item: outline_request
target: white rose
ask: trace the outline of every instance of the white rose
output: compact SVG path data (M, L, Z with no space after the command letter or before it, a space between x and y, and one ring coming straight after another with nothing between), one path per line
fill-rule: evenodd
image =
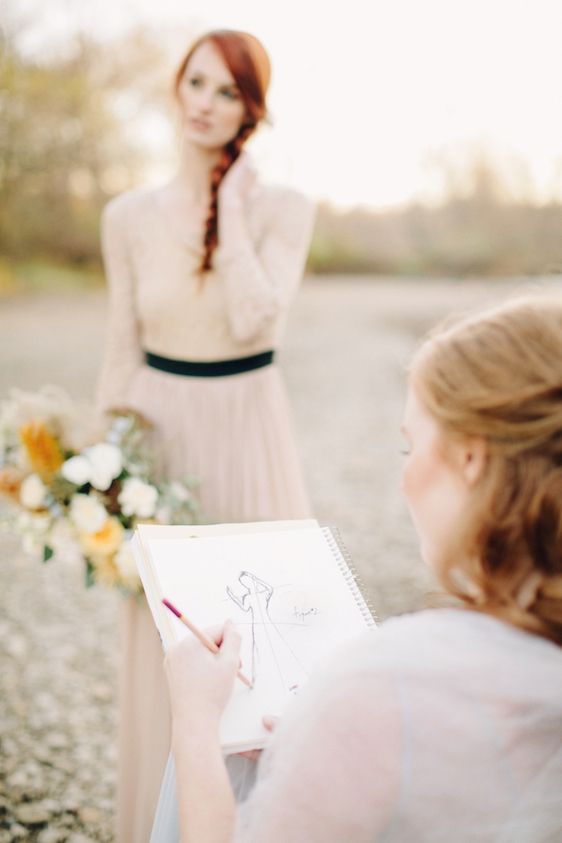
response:
M49 545L53 550L55 556L74 565L76 564L77 545L71 526L67 519L55 521L49 533Z
M47 489L40 477L36 474L30 474L22 483L20 489L20 501L22 505L28 509L36 510L40 508L44 505Z
M80 532L91 533L97 532L103 525L109 516L102 504L93 496L81 494L76 494L72 499L70 507L70 519Z
M163 524L169 524L171 520L172 516L172 512L170 506L163 505L158 507L155 513L155 518L158 523Z
M100 443L87 449L85 453L91 464L91 472L90 481L93 487L101 491L107 490L115 478L119 476L123 468L123 461L122 454L119 448L114 445L107 443Z
M134 556L129 541L124 541L117 553L115 557L115 561L119 574L121 580L127 587L135 590L140 589L140 581Z
M191 498L191 494L189 490L180 482L176 481L172 481L169 486L169 490L170 492L178 502L186 502Z
M22 529L22 547L27 554L41 558L45 544L50 544L50 536L51 520L49 515L45 513L28 513L26 520L20 519L18 526Z
M125 516L135 516L143 518L148 518L153 516L155 511L158 499L158 490L153 486L144 482L138 478L133 477L127 479L124 483L118 498L122 511Z
M82 486L90 481L92 472L92 467L88 458L82 455L78 455L72 457L65 461L61 468L61 473L64 478L77 486Z

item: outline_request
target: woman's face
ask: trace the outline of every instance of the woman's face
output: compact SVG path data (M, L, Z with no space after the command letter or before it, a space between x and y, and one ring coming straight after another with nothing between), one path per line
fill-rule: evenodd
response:
M207 149L219 149L235 137L245 116L245 107L235 80L217 48L210 42L204 42L196 50L188 63L178 91L185 137L190 141Z
M401 486L419 539L422 558L434 570L439 570L453 543L459 536L464 527L464 518L474 482L479 478L482 465L482 445L474 441L455 439L445 433L419 400L414 388L410 386L407 398L402 429L408 445L407 456L403 469Z

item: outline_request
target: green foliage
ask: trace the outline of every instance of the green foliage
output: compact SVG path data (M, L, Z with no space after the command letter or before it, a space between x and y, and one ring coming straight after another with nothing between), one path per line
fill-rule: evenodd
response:
M562 270L562 205L555 203L543 206L520 202L508 202L488 197L484 203L478 194L461 197L451 197L437 208L416 204L394 211L378 212L359 210L340 213L324 205L320 209L309 259L309 271L320 273L349 273L358 272L393 275L428 276L499 276L559 274Z
M17 259L41 256L82 266L99 259L98 232L100 210L110 195L106 185L108 171L119 162L124 182L134 182L141 159L132 144L126 140L124 126L114 110L115 84L100 71L108 66L108 57L100 46L83 38L77 40L72 53L40 64L21 53L16 37L4 34L0 68L0 249L4 255ZM4 286L0 273L0 288Z

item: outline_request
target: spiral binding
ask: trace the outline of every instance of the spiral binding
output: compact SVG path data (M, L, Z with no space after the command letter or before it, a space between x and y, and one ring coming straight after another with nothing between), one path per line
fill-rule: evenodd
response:
M361 581L349 552L341 537L339 530L335 527L323 527L322 531L333 555L358 607L365 622L368 627L373 627L377 625L376 613L370 601L366 600L360 588Z

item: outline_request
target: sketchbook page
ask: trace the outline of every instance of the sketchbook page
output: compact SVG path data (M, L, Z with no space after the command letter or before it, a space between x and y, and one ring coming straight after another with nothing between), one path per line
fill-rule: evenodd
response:
M157 579L157 601L167 596L195 625L204 628L232 618L242 637L242 668L255 685L250 691L237 680L221 724L221 743L225 751L230 752L262 746L266 736L261 721L263 714L279 715L290 698L299 692L316 665L341 644L367 629L366 620L349 585L345 571L322 529L316 528L207 537L198 540L149 539L145 546ZM178 619L168 612L172 638L177 641L190 633Z
M131 546L143 585L147 601L165 649L175 640L174 629L169 612L162 604L158 584L148 551L146 543L148 539L192 539L218 535L222 535L304 529L318 526L316 519L299 519L295 520L266 521L202 525L165 525L143 524L137 526Z

